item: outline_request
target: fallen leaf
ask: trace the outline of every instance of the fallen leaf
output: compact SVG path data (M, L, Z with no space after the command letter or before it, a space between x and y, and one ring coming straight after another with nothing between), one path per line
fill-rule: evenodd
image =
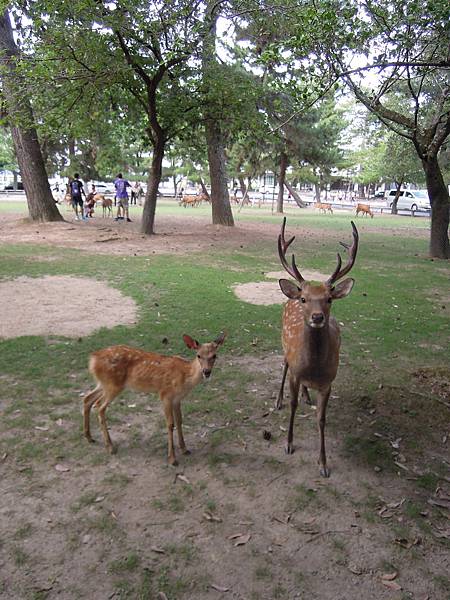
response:
M399 449L400 445L400 443L402 440L402 438L398 438L395 440L390 442L391 446L395 449Z
M448 509L450 509L450 500L447 500L439 498L435 499L431 498L429 498L427 502L431 505L440 507Z
M102 502L105 498L105 496L99 496L95 498L94 502L97 503Z
M433 532L433 535L438 538L450 539L450 528L445 529L438 527L440 528L436 528Z
M115 513L113 512L115 511L111 511L111 514L110 512L112 519L113 517L116 521L117 519L117 517Z
M235 533L237 534L233 534L229 536L228 535L228 539L232 540L240 537L244 535L241 533Z
M56 424L61 427L62 425L63 427L63 420L64 419L61 418L57 419Z
M151 546L151 551L152 551L159 554L166 554L166 552L163 548L155 546Z
M5 452L1 457L1 460L2 462L5 461L8 456L8 453Z
M280 425L279 427L281 431L286 432L287 430L285 427Z
M190 484L190 483L189 479L185 476L181 474L177 474L177 478L186 483L186 484Z
M386 587L394 591L398 591L402 590L402 589L401 585L394 581L386 580L381 580L381 583Z
M419 545L421 542L421 538L415 538L415 539L411 541L405 538L395 538L394 542L406 549L410 549L411 547L415 545Z
M351 563L348 565L348 569L353 573L357 575L360 575L364 573L363 569L359 566L355 564Z
M397 502L391 502L386 504L386 507L389 508L394 509L398 508L403 505L406 500L405 498L404 498Z
M136 404L134 403L132 404L128 404L128 407L131 408L136 408Z
M47 426L35 426L35 429L41 431L48 431L49 429L49 427Z
M248 535L243 535L235 539L234 547L235 545L235 547L239 546L244 545L250 540L251 536L250 534L246 534Z
M90 541L91 537L89 534L85 534L82 539L82 543L85 544L86 544Z
M394 572L390 573L386 573L381 576L381 579L385 581L391 581L395 579L398 575L398 573L397 572Z
M231 588L222 586L215 584L211 584L211 586L210 587L215 590L221 592L225 592L229 591L229 589Z
M219 523L223 521L218 517L207 511L204 514L203 512L203 517L208 521L214 522L218 522Z
M66 472L70 471L70 467L69 467L66 465L60 464L56 464L54 468L59 472Z

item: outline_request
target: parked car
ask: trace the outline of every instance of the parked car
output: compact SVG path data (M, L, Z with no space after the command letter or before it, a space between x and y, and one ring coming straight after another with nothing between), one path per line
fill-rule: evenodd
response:
M380 190L376 192L368 199L379 200L383 200L385 197L386 192L384 190Z
M107 195L115 194L115 191L114 184L110 183L97 182L93 182L96 187L96 192L100 194Z
M427 190L401 190L400 193L397 204L397 209L416 211L420 211L431 210L431 208ZM393 202L398 190L390 190L387 195L387 204L391 209Z
M15 189L14 188L13 184L9 184L4 187L5 192L6 191L10 191ZM23 191L24 189L23 182L19 181L18 183L17 181L17 190L19 190Z

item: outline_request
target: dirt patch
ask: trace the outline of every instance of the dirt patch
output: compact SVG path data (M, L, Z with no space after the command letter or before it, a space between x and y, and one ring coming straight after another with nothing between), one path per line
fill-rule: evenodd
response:
M238 285L233 288L237 297L243 301L257 305L262 305L281 304L285 302L286 298L279 288L278 280L268 282L252 282ZM309 281L324 281L327 277L322 273L315 271L305 271L301 272L305 279ZM289 277L285 271L278 271L276 272L270 272L266 273L266 277L272 279L277 279Z
M282 304L286 298L279 288L278 281L273 281L269 282L252 282L238 285L233 288L236 296L240 299L246 302L258 305Z
M113 327L120 324L132 324L136 322L137 308L135 302L107 284L87 278L62 276L47 276L40 278L20 277L15 280L0 282L0 296L2 300L2 319L0 323L0 338L10 338L28 335L61 335L71 337L85 336L102 327ZM104 302L108 307L108 311L95 311L88 309Z
M302 268L301 273L306 281L322 282L326 280L328 276L320 272L311 270L303 270ZM270 272L266 273L266 277L270 279L277 279L289 277L285 271L276 271L274 272Z

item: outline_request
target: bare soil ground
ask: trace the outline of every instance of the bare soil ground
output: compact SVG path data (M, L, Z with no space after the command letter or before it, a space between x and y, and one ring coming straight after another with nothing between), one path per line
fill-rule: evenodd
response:
M224 368L241 373L239 401L222 412L196 412L196 392L185 403L185 437L193 455L180 457L180 466L174 469L165 464L166 439L158 402L143 395L127 395L110 410L110 432L120 451L112 457L106 454L101 443L91 447L80 435L78 407L58 402L58 390L49 390L50 411L29 425L29 453L19 459L6 450L0 457L1 482L0 519L0 596L8 600L53 598L105 600L111 598L210 600L232 598L236 600L306 599L311 600L389 599L442 600L450 598L449 519L449 478L436 478L437 486L417 487L426 466L402 455L402 440L388 439L393 452L368 467L358 459L359 449L345 446L342 435L376 428L377 415L386 410L386 389L370 398L362 394L347 398L345 363L340 372L329 408L328 451L332 474L329 480L320 479L317 466L318 440L313 407L301 407L296 426L297 453L289 457L283 453L289 410L272 410L280 376L281 356L270 355L257 358L250 355L226 360ZM208 224L206 219L161 218L157 235L148 240L139 233L137 223L72 223L35 225L8 215L0 222L0 240L4 243L36 243L116 254L184 253L194 250L208 253L213 246L236 248L279 234L277 225L246 223L226 231ZM437 432L430 433L429 456L446 455L445 445ZM433 374L420 371L418 381L430 376L443 398L448 391L444 375L440 383ZM346 421L344 405L351 401L358 404L357 421ZM48 321L36 314L40 335L52 334ZM0 375L4 389L19 384ZM212 396L219 394L213 378L207 389ZM85 376L80 381L80 397L88 390ZM13 410L5 396L0 408ZM101 439L93 417L93 435ZM18 318L17 335L24 333ZM9 323L8 336L15 335Z

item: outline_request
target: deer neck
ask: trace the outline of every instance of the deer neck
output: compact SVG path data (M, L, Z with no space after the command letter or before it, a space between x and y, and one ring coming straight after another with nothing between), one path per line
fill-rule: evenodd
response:
M199 360L195 357L189 364L189 368L188 372L187 381L192 388L196 385L203 379L202 370Z
M316 365L319 367L323 362L328 360L329 356L330 340L330 335L328 320L322 328L313 328L306 324L303 329L303 347L309 359L310 364Z

